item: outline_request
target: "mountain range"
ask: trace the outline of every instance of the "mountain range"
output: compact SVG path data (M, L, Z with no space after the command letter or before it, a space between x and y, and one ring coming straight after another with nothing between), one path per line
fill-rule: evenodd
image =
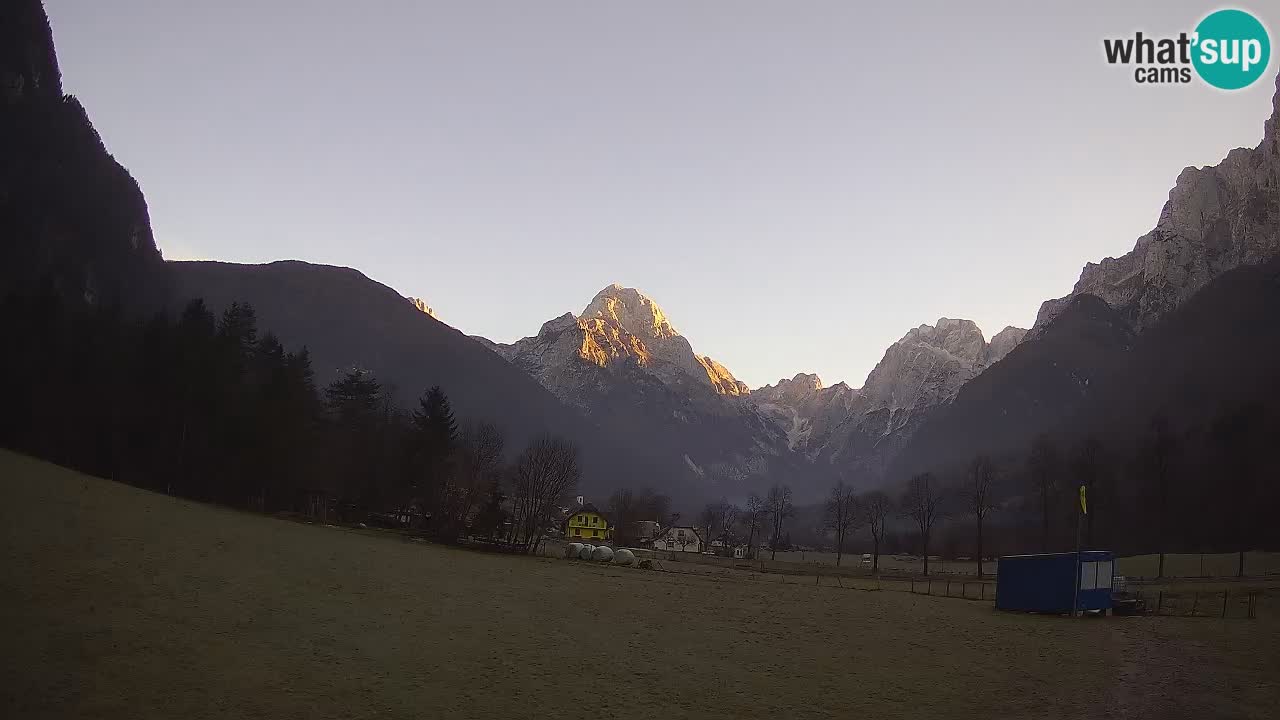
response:
M496 343L447 326L422 299L408 298L352 269L289 261L260 265L162 261L139 185L109 153L78 102L63 94L48 21L39 0L20 0L7 7L0 28L0 147L7 161L0 183L0 223L10 236L0 250L0 294L46 291L92 305L147 309L179 307L187 298L202 297L216 312L236 300L253 303L261 326L291 346L307 345L321 383L354 365L370 370L407 405L432 384L444 387L461 417L494 421L508 430L513 448L539 432L564 434L583 449L587 491L601 494L623 485L656 487L687 503L724 496L735 500L779 482L792 485L798 502L816 501L839 478L863 488L891 485L916 472L962 462L975 451L1012 451L1038 432L1131 428L1162 411L1193 424L1224 399L1273 385L1276 257L1280 257L1280 86L1258 147L1232 150L1217 166L1182 171L1154 227L1126 254L1086 265L1070 295L1044 301L1032 329L1005 328L988 339L971 320L945 318L907 330L858 387L801 373L752 390L719 361L696 351L654 300L637 289L608 284L577 313L565 312L514 344Z

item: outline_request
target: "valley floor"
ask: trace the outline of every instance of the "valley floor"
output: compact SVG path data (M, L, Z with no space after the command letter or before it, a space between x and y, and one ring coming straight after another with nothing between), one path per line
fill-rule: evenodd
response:
M1082 620L997 613L986 603L891 592L863 592L824 586L755 583L547 559L501 556L406 542L397 537L275 520L152 494L0 451L0 638L0 717L186 718L247 717L539 718L584 715L627 718L854 717L1274 717L1280 695L1280 609L1267 607L1256 621L1159 617Z

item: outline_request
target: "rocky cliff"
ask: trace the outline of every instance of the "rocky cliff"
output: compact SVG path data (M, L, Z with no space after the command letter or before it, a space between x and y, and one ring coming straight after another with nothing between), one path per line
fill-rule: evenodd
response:
M434 309L427 305L425 301L419 298L413 297L408 297L406 298L414 308L434 319L440 320Z
M748 393L747 385L737 380L724 366L709 357L695 354L688 340L678 333L668 320L659 306L638 290L613 284L598 292L578 320L593 338L605 337L606 343L624 341L631 357L670 384L678 385L688 382L697 384L706 383L718 394L736 396ZM606 354L597 354L593 361L606 362L614 356Z
M851 481L869 486L878 484L888 463L934 411L952 401L959 389L988 367L1002 359L1023 337L1027 331L1009 326L988 341L973 321L941 318L933 325L922 325L907 332L903 338L889 347L862 387L855 390L843 383L825 389L817 376L801 374L755 391L751 397L769 416L787 430L791 447L815 462L839 467Z
M1233 403L1276 403L1275 338L1272 330L1280 280L1280 76L1270 115L1257 148L1231 150L1219 165L1181 171L1153 230L1139 238L1129 254L1086 265L1071 294L1043 303L1031 333L1006 360L963 387L954 401L919 431L889 472L892 481L922 470L937 470L963 463L978 452L1018 454L1025 451L1035 433L1048 432L1069 439L1089 434L1114 435L1120 445L1131 443L1153 416L1162 415L1181 428L1203 426Z
M1032 331L1037 334L1072 297L1083 294L1096 295L1115 309L1139 331L1151 326L1220 275L1236 267L1262 263L1280 255L1280 140L1277 136L1277 124L1280 120L1280 80L1278 76L1272 116L1264 124L1264 138L1255 149L1233 149L1220 164L1203 168L1187 167L1180 174L1153 230L1139 238L1129 254L1087 264L1070 295L1043 303Z
M4 159L0 185L0 294L53 293L66 302L122 307L146 312L164 301L166 285L161 257L153 238L146 203L135 179L110 155L83 108L73 96L64 96L50 27L42 5L38 0L11 0L0 5L0 155Z

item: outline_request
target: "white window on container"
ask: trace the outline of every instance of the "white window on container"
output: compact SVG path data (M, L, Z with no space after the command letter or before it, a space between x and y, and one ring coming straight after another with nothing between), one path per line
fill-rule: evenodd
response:
M1097 585L1096 581L1097 573L1097 562L1087 562L1081 562L1080 590L1091 590L1096 589Z
M1111 560L1097 562L1097 587L1110 589L1112 585L1113 564Z

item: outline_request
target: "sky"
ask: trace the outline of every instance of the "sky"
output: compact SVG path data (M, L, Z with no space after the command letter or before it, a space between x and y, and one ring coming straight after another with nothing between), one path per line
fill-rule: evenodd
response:
M599 290L614 281L649 294L700 354L712 355L753 388L803 371L858 387L886 349L910 328L945 317L974 319L989 337L1007 325L1030 327L1041 301L1069 293L1084 263L1125 253L1153 226L1181 169L1218 163L1231 148L1257 145L1271 107L1277 52L1266 75L1249 89L1227 93L1202 84L1145 86L1103 59L1102 39L1190 31L1216 4L1199 2L1022 2L858 3L846 1L378 0L111 0L47 0L66 91L79 96L112 153L136 176L148 200L155 236L166 258L261 262L287 258L348 266L432 306L445 323L504 343L535 333L545 320L583 309ZM1274 46L1280 21L1274 6L1240 4L1269 26Z

